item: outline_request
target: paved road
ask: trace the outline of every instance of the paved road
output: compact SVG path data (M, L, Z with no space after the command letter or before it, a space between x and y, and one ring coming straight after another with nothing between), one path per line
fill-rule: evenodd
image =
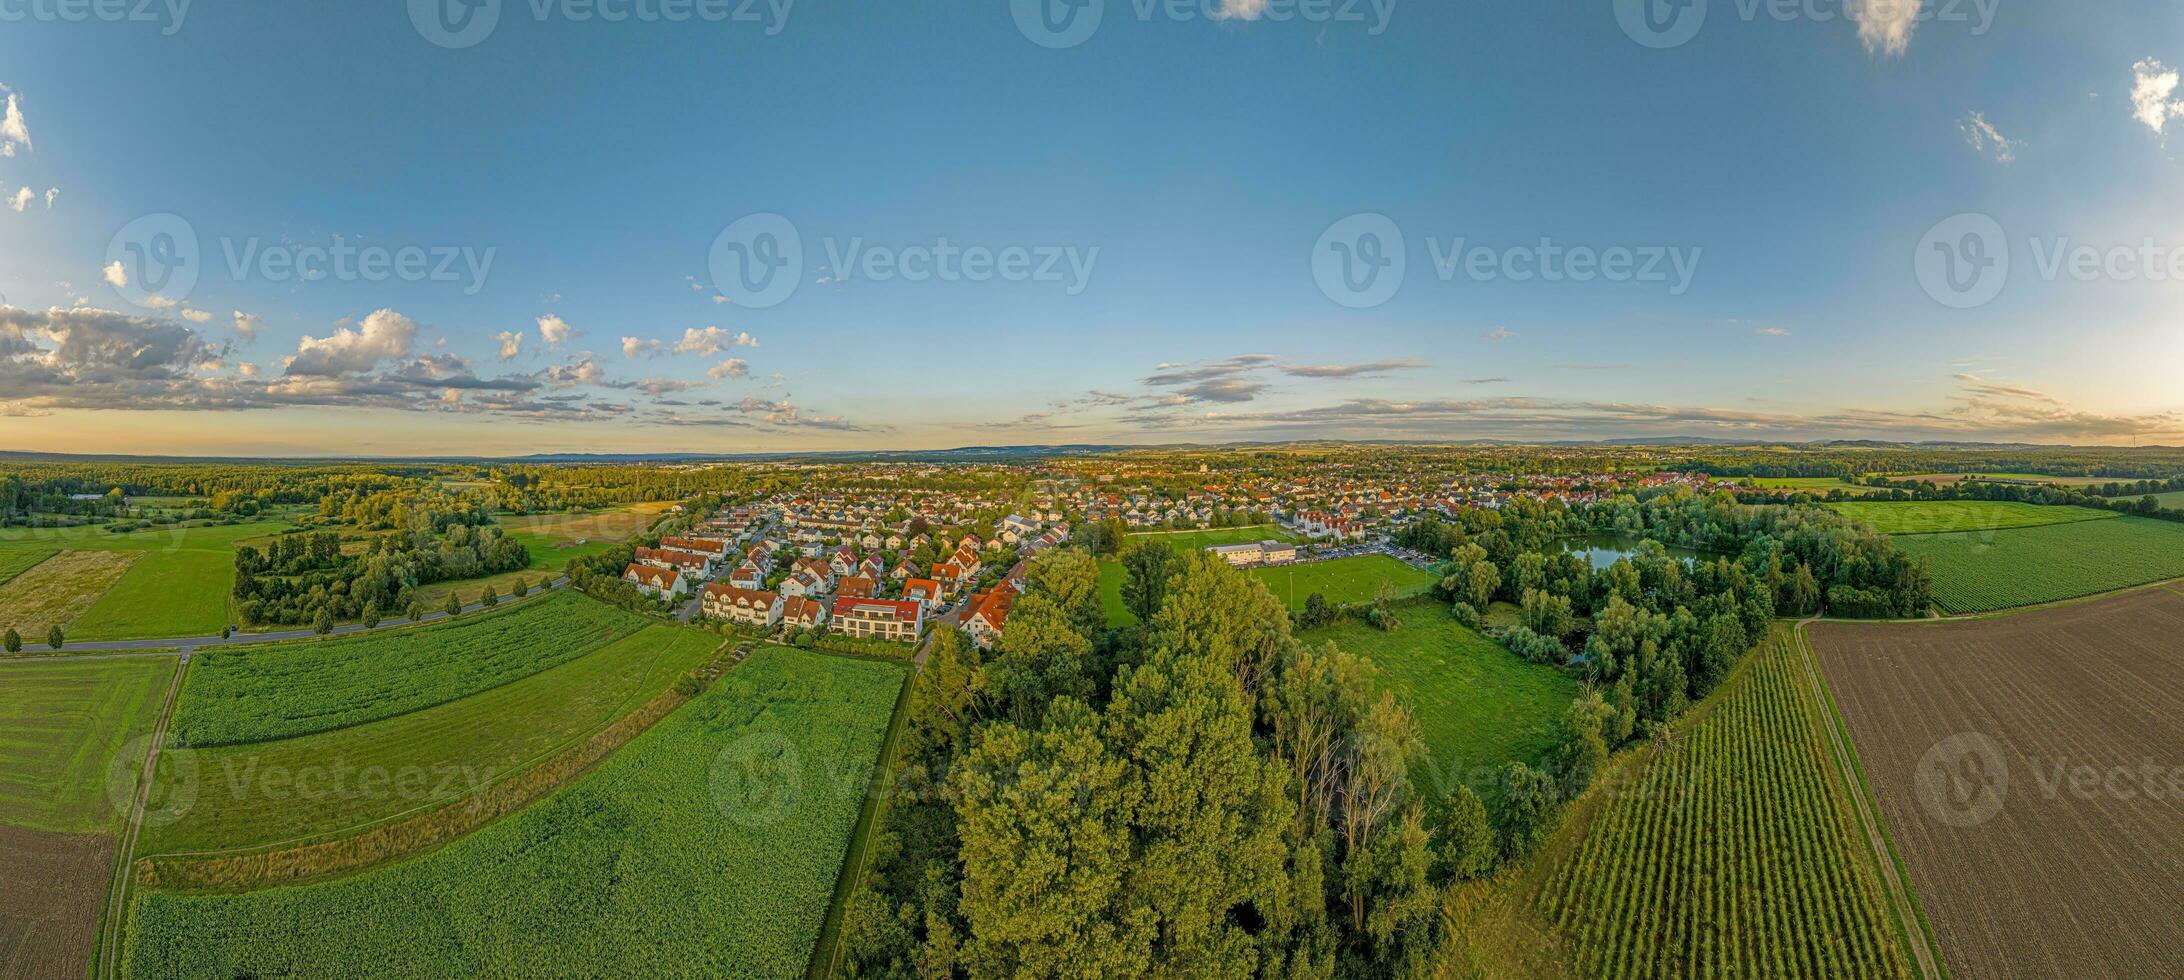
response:
M0 664L87 658L74 655L80 653L162 652L172 656L178 652L185 657L195 648L242 644L251 644L314 638L317 634L311 629L257 633L238 633L226 639L219 636L108 641L69 642L55 655L0 659ZM348 635L367 631L361 624L336 626L329 635ZM412 625L411 619L382 619L376 630ZM534 596L548 590L568 587L569 579L558 578L532 592ZM443 611L426 614L414 622L425 623L447 619L449 615ZM483 603L473 602L464 607L465 613L483 610ZM504 604L526 600L509 597L499 600ZM26 644L26 651L34 648Z

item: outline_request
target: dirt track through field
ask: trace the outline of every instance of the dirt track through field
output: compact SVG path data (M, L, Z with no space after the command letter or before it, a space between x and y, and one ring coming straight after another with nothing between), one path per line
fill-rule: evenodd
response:
M1927 625L1814 624L1807 632L1934 930L1944 962L1956 980L1996 977L2124 977L2184 975L2184 781L2184 594L2153 588L2108 599L1998 619Z
M0 899L0 976L12 978L83 978L93 949L115 843L110 835L51 833L0 826Z

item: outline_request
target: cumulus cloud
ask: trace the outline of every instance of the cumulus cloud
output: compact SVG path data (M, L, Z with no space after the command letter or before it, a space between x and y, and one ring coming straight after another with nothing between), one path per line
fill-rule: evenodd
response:
M549 369L545 374L545 380L554 385L564 387L580 385L596 385L604 381L604 372L592 354L585 353L572 358L567 364Z
M1860 38L1869 54L1901 56L1907 49L1918 22L1923 0L1850 0L1849 13L1858 26Z
M1252 21L1260 20L1267 8L1269 0L1220 0L1219 6L1213 15L1214 19L1221 20L1233 19Z
M286 365L286 374L294 376L331 376L368 372L382 362L403 359L412 352L417 331L416 323L391 309L381 309L367 316L356 329L343 326L324 339L306 336L300 339L297 353Z
M701 328L688 328L674 348L675 353L706 357L715 356L734 347L759 347L757 340L746 332L731 333L716 326L708 326Z
M1959 130L1966 143L1978 154L1991 157L2001 164L2008 165L2015 162L2017 152L2023 145L2022 141L2008 139L1978 111L1973 111L1959 121Z
M660 341L642 339L631 336L626 336L621 339L621 348L626 358L634 359L643 356L656 356L663 350L663 345Z
M213 314L208 312L185 308L178 311L181 317L194 323L201 324L209 323L213 318Z
M240 376L247 378L257 378L261 372L257 364L247 362L237 363L237 370Z
M49 187L45 194L45 204L48 210L52 209L59 193L58 187Z
M126 270L122 262L117 260L103 268L102 275L105 281L116 288L125 288L128 282Z
M503 362L511 360L520 354L521 348L525 335L514 331L504 331L496 335L494 339L498 342L498 359Z
M749 376L749 365L746 360L739 358L728 358L708 370L708 375L716 380L742 379Z
M2173 98L2180 82L2179 72L2156 59L2144 59L2133 65L2134 85L2131 97L2134 117L2158 135L2165 135L2169 119L2184 115L2184 102Z
M21 213L25 211L36 195L31 188L24 186L14 195L8 199L8 204L14 211Z
M262 322L261 317L238 310L233 312L234 324L234 331L247 343L254 343Z
M32 149L30 134L16 94L9 92L6 97L4 113L0 113L0 156L15 157L18 146L24 149Z
M574 327L558 315L549 314L537 318L537 328L549 348L557 348L568 340L575 332Z
M1514 338L1518 335L1503 326L1497 326L1484 335L1484 339L1491 343L1501 343Z
M193 366L221 360L226 351L188 328L175 323L85 307L49 309L42 313L0 306L0 389L15 394L32 394L83 385L112 385L183 380Z

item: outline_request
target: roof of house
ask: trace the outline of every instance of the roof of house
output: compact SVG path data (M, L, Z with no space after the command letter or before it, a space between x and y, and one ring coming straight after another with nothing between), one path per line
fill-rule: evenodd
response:
M991 590L974 596L963 616L963 622L967 624L974 619L982 619L992 628L998 631L1003 628L1008 615L1018 595L1013 587L1005 582Z
M770 607L778 597L775 593L766 591L745 589L721 584L709 584L703 588L703 594L707 600L729 603L741 603L750 605Z
M906 595L912 592L922 590L928 594L938 596L942 590L940 584L937 580L920 578L910 578L904 582L904 591Z
M679 580L680 574L677 570L632 563L625 568L624 577L626 581L635 575L635 581L660 588L672 588Z
M792 621L803 621L809 619L815 619L824 612L824 607L817 601L796 597L788 597L783 600L783 618Z
M837 598L832 614L837 617L879 614L901 621L916 620L922 616L923 604L915 601L853 598Z

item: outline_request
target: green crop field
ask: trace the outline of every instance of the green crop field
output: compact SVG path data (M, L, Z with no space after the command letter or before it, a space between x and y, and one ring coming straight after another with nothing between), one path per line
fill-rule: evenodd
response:
M1897 539L1898 548L1930 560L1936 603L1951 613L1976 613L2076 598L2184 576L2184 524L2137 517L1972 533L1915 536Z
M1872 526L1879 534L1906 535L1994 530L2110 519L2122 516L2116 512L2069 506L2046 506L2019 502L1966 500L1956 501L1850 502L1826 505L1845 516Z
M107 640L214 635L230 620L229 605L233 584L233 551L237 542L264 537L291 527L282 522L149 529L117 535L102 525L56 529L17 528L0 530L0 567L8 564L13 556L62 550L55 560L97 561L104 568L120 570L118 581L94 575L71 575L71 602L63 607L72 616L64 625L70 640ZM8 619L9 601L0 593L0 619Z
M2153 495L2161 508L2166 509L2184 510L2184 491L2175 491ZM2148 495L2145 494L2128 494L2120 497L2111 499L2134 503ZM0 579L4 579L4 572L0 572Z
M1282 566L1250 569L1250 573L1267 584L1270 590L1293 610L1302 608L1309 595L1319 592L1330 602L1338 605L1372 600L1381 581L1391 582L1399 596L1406 597L1425 593L1436 580L1431 573L1382 554L1369 554L1354 557Z
M1577 682L1554 668L1525 662L1495 642L1458 624L1442 602L1416 601L1396 607L1402 628L1392 634L1355 621L1303 633L1300 639L1314 647L1331 640L1344 651L1370 659L1380 682L1408 704L1419 723L1431 754L1431 770L1417 773L1420 786L1439 795L1461 780L1488 798L1496 795L1492 772L1512 760L1536 766L1556 741L1555 726L1579 691Z
M1680 726L1676 741L1636 749L1611 773L1589 825L1565 827L1564 841L1577 838L1550 873L1536 903L1563 934L1575 975L1604 978L1729 976L1908 977L1910 973L1871 856L1851 815L1846 785L1826 760L1817 713L1789 628L1779 626L1729 687Z
M110 800L109 781L118 767L127 775L119 788L125 801L134 790L136 766L114 764L123 749L143 750L142 743L130 744L152 728L176 666L170 658L152 657L61 663L24 663L0 667L0 824L56 832L91 832L111 829L120 811Z
M1788 489L1824 494L1830 491L1839 490L1855 494L1865 494L1881 492L1877 489L1847 482L1839 478L1824 477L1756 478L1746 480L1753 485L1765 489Z
M33 547L21 547L13 549L0 551L0 585L4 585L22 573L37 565L58 552L58 547L43 548Z
M128 927L123 969L130 976L666 976L803 977L905 674L902 666L767 647L728 673L711 690L659 723L578 782L536 804L423 856L337 880L240 894L140 893Z
M139 855L244 848L322 838L355 831L368 824L444 804L540 762L643 705L702 662L720 643L719 636L660 624L560 666L466 698L372 723L279 741L190 751L194 802L175 822L147 828ZM178 798L166 783L182 776L162 766L159 799Z
M362 724L442 704L508 683L571 660L639 631L648 620L604 605L569 589L490 614L474 614L458 620L351 637L200 651L188 675L174 725L175 743L194 748L277 740Z

